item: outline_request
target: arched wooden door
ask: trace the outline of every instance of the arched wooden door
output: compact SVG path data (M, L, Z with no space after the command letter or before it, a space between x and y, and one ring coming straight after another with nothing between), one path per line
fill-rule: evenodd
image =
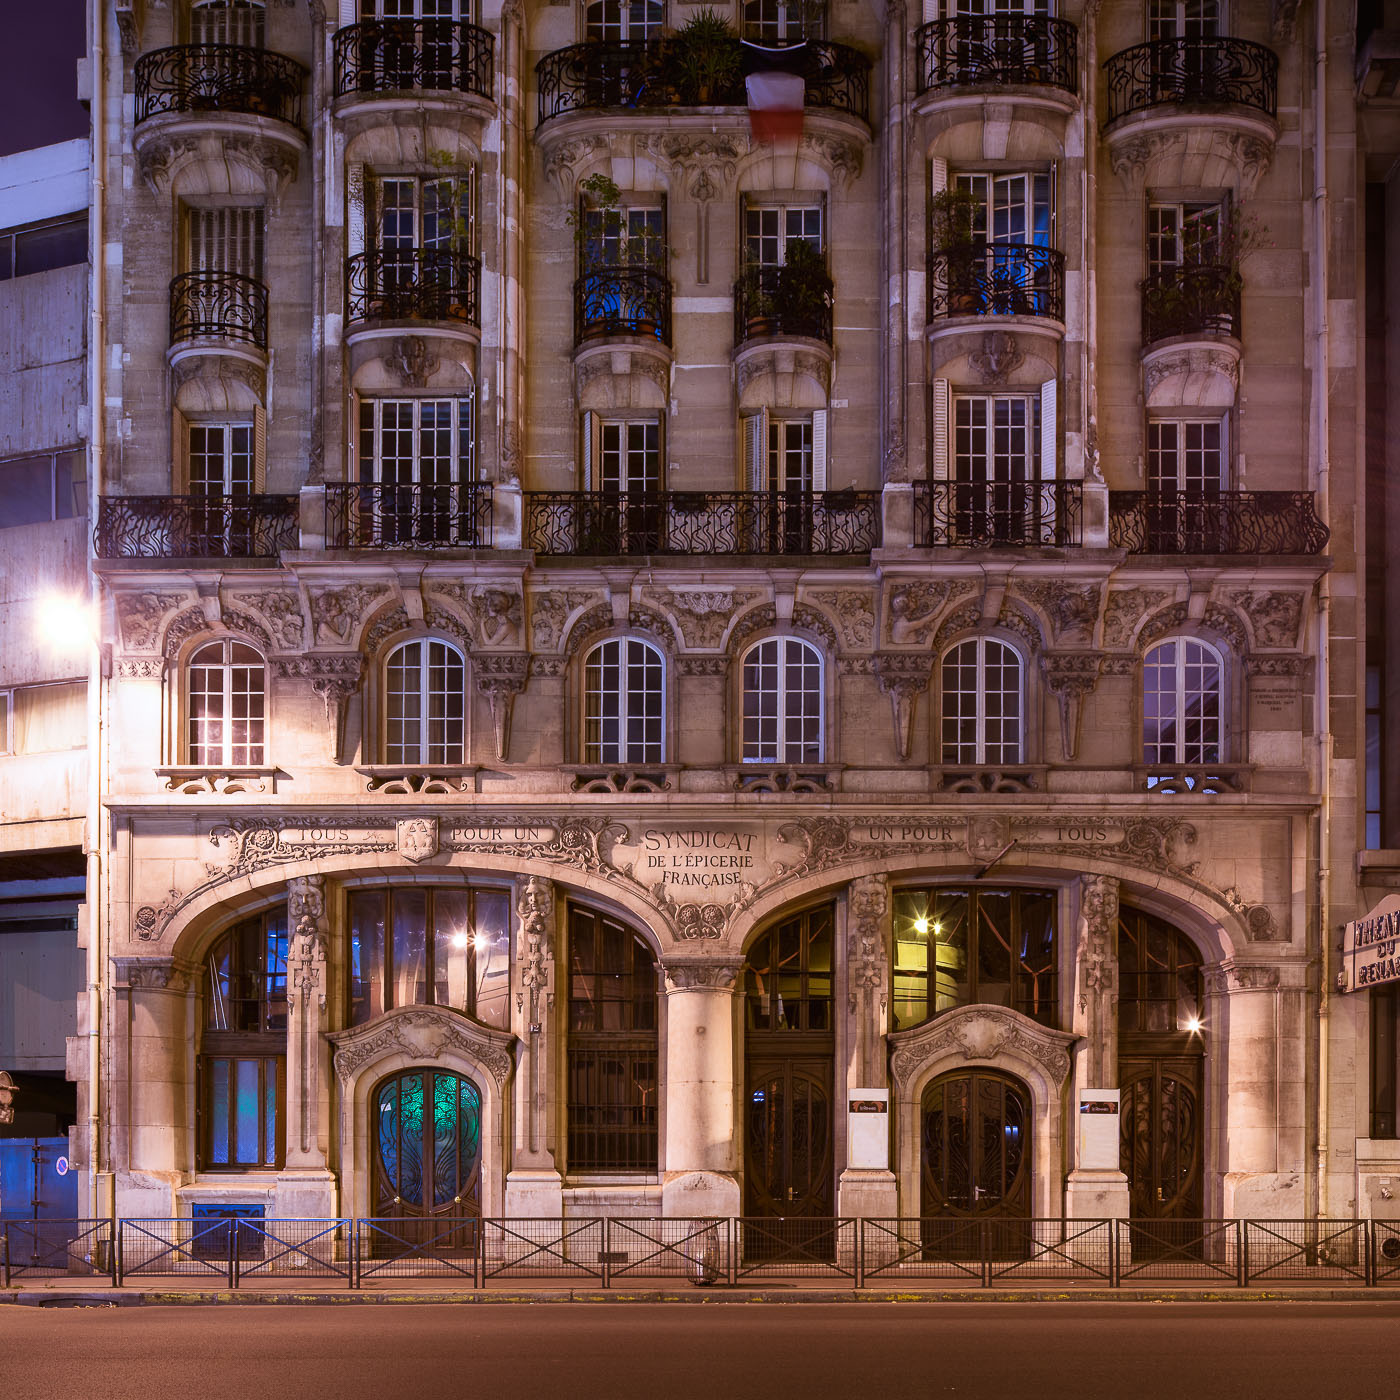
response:
M922 1214L926 1219L942 1217L969 1219L1028 1219L1031 1214L1031 1098L1026 1086L1008 1076L987 1070L952 1073L933 1081L925 1091L922 1103Z
M831 1194L832 1134L831 1073L829 1063L780 1060L750 1065L746 1146L746 1178L749 1196L747 1214L754 1215L825 1217L832 1215Z
M376 1218L429 1221L481 1216L480 1184L481 1154L481 1095L475 1083L457 1074L428 1068L412 1069L379 1084L370 1101L375 1147L371 1203Z
M1121 1094L1121 1165L1128 1178L1131 1217L1168 1220L1199 1220L1203 1213L1200 1093L1201 1059L1189 1057L1120 1060Z

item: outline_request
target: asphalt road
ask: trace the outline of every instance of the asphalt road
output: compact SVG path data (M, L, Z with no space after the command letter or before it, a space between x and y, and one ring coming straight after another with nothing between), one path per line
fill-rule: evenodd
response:
M47 1310L0 1306L0 1396L15 1400L379 1400L397 1396L526 1400L781 1400L830 1396L909 1400L946 1396L1102 1400L1281 1400L1396 1395L1400 1304L963 1304L324 1306L244 1306Z

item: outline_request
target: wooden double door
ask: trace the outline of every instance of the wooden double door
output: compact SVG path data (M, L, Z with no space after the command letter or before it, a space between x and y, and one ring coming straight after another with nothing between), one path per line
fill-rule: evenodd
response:
M1128 1178L1131 1217L1146 1220L1201 1220L1203 1213L1202 1057L1196 1056L1155 1056L1126 1057L1119 1060L1121 1167Z
M834 1214L833 1176L834 1076L833 1056L760 1055L750 1055L747 1064L745 1154L746 1216L829 1218Z

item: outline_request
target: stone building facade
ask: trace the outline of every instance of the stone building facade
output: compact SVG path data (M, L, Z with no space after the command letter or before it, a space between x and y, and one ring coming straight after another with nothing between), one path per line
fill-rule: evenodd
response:
M101 327L95 561L104 600L102 810L93 866L103 985L98 1141L82 1144L94 1211L158 1217L244 1204L274 1215L1306 1216L1359 1210L1351 1144L1365 1132L1352 1052L1326 1057L1329 951L1354 908L1361 782L1359 194L1349 7L1249 0L1200 8L1115 1L974 16L932 5L720 3L729 31L695 45L690 3L113 2L93 37ZM755 139L744 78L772 70L801 78L805 117L797 143ZM1080 1128L1086 1104L1121 1122L1108 1156Z

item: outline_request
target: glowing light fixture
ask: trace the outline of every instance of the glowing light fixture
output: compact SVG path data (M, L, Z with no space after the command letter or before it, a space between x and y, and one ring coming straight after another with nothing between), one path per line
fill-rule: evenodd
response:
M1199 1017L1191 1017L1187 1020L1186 1029L1192 1033L1197 1033L1201 1031L1202 1027L1202 1022Z
M920 916L915 920L914 925L915 931L921 935L927 934L929 930L929 921L925 916Z
M60 649L70 649L90 643L94 640L96 633L92 611L87 600L80 595L58 592L44 594L38 601L37 612L42 635L49 646Z
M454 949L462 950L466 948L470 940L468 934L459 930L451 936L451 944Z

